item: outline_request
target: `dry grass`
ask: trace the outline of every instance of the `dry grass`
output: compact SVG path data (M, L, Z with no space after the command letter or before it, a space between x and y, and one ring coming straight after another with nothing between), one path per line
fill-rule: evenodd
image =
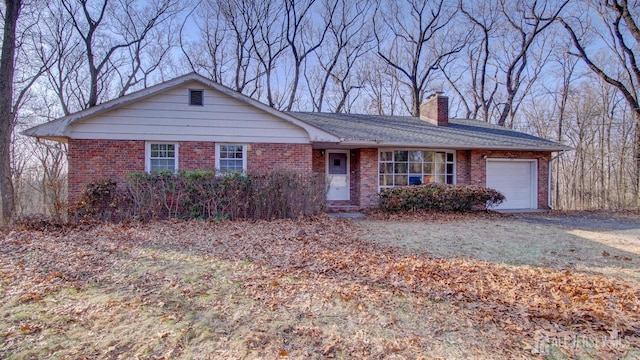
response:
M507 254L518 255L517 250L508 250L494 260L434 260L429 256L408 254L364 240L362 227L382 232L367 237L386 243L407 232L421 238L436 230L420 227L433 225L396 221L364 221L355 226L352 222L323 217L298 221L251 222L160 222L133 226L104 224L92 227L49 231L7 231L0 239L0 358L145 358L149 359L190 358L304 359L345 358L510 358L563 357L632 358L638 355L638 291L626 281L514 265L530 263L527 257L505 262ZM585 291L606 302L617 298L616 310L608 314L599 312L595 300L578 298L573 309L535 309L543 300L535 292L541 290L506 282L507 274L523 285L546 279L550 293L561 294L566 283L554 287L559 278L574 281L573 291ZM413 253L442 251L441 257L458 257L452 249L467 251L462 238L446 243L445 231L439 241L410 248ZM480 228L501 225L503 221L458 219L457 227L480 237ZM481 249L478 253L492 254L493 250ZM440 222L438 228L455 224ZM409 238L402 235L408 250ZM489 246L486 239L477 246ZM554 307L564 302L550 302Z
M411 253L420 253L439 258L477 259L483 261L519 266L526 265L561 270L565 269L593 274L599 274L621 278L633 284L640 289L640 216L636 216L637 226L622 226L616 229L598 229L597 217L589 221L589 228L580 228L581 223L570 227L571 222L565 220L561 226L532 222L537 217L525 216L510 216L490 215L471 217L454 221L444 221L440 218L429 219L427 214L426 220L413 216L407 216L396 221L376 220L362 220L357 223L367 233L366 238L376 244L395 247ZM613 213L605 220L615 223L617 219L623 220L630 215L626 213ZM550 217L561 217L566 215L558 214Z

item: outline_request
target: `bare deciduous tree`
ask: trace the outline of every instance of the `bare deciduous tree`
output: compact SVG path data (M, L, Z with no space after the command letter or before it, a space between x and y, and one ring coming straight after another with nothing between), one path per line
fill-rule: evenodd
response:
M38 2L26 4L19 0L5 0L2 16L4 21L2 50L0 56L0 192L2 204L2 222L8 225L12 221L15 210L15 195L13 186L12 151L12 143L19 114L31 88L50 65L51 55L42 45L42 40L40 28L40 11ZM22 14L28 4L28 12L26 16Z
M581 12L577 12L578 16L566 16L558 19L566 30L576 50L575 55L582 59L591 70L607 83L615 87L622 95L626 101L636 120L635 161L636 191L640 196L640 99L638 91L640 84L640 69L638 45L640 41L640 32L638 21L640 15L638 6L629 5L628 0L608 0L603 2L586 1L586 7ZM598 61L596 54L600 51L607 51L609 55L604 62ZM598 39L592 44L588 44L590 40ZM605 43L605 48L599 47L601 43ZM612 59L615 65L611 64Z
M328 13L319 18L323 21L318 24L319 19L314 19L314 5L316 5L316 0L285 0L285 36L291 55L293 62L293 77L288 85L289 89L288 101L283 109L291 111L298 95L298 90L301 77L303 71L302 67L306 58L312 53L316 51L323 43L338 5L338 0L329 0L329 4L322 9Z
M458 9L443 0L436 1L416 0L397 1L380 4L374 17L374 31L377 43L377 52L381 59L389 66L397 70L404 77L403 82L410 92L410 100L408 111L415 116L419 116L419 108L433 74L438 70L441 64L454 54L462 50L466 43L468 35L463 34L457 30L453 23L453 19Z
M338 112L344 111L350 94L355 90L364 86L363 81L354 80L357 69L357 61L370 51L373 39L371 30L368 25L367 15L371 13L373 2L369 0L359 0L355 1L339 0L334 12L331 8L337 4L332 0L324 0L325 16L333 15L329 20L329 30L326 44L317 50L317 57L318 67L306 66L305 71L305 76L314 111L322 112L324 105L330 105L331 111ZM332 88L335 95L333 101L326 99Z
M101 96L111 96L103 93L107 91L115 73L120 79L120 90L116 93L121 94L140 81L141 72L143 77L158 66L166 51L161 51L159 56L149 56L150 63L143 70L142 49L151 45L148 38L154 30L169 19L179 9L176 0L159 0L147 2L128 0L111 1L107 0L97 3L86 0L61 0L62 9L75 32L79 36L84 58L83 65L87 67L86 86L86 94L80 91L83 101L82 108L92 107L98 104ZM84 85L76 85L81 89ZM84 79L77 79L82 83Z
M527 2L526 0L511 1L505 0L499 0L502 15L506 21L507 29L504 33L504 53L497 59L503 59L501 63L504 74L504 90L506 96L502 103L503 106L496 123L504 127L508 118L514 116L518 106L517 97L527 92L535 81L546 61L545 59L553 50L552 44L545 42L544 33L553 23L568 2L568 0L564 0L558 4L553 0ZM537 66L529 67L531 60L538 60ZM538 58L533 57L534 49L538 51ZM536 47L534 45L538 42L544 42ZM510 38L508 34L515 34Z
M567 105L572 89L573 82L576 77L575 74L577 63L566 51L560 54L556 54L556 60L560 67L562 80L561 86L555 93L553 97L555 100L555 107L557 110L557 117L558 121L557 128L557 141L560 143L564 143L565 120L567 116ZM561 156L557 158L555 172L555 198L554 203L561 203L564 194L561 191L560 175L561 166L566 165L565 161L565 157ZM557 98L559 94L560 99Z
M371 61L369 64L368 69L364 71L363 77L367 85L365 92L368 103L366 109L367 113L378 115L387 115L391 116L403 114L402 107L406 107L406 103L402 104L402 99L401 82L399 78L401 75L398 71L379 62ZM368 57L374 57L370 53Z
M261 21L260 6L254 2L243 0L211 0L203 3L196 12L194 23L198 26L201 39L197 38L192 41L186 41L186 21L183 25L180 38L182 51L186 58L192 71L201 72L213 80L252 97L257 90L255 84L261 73L259 69L257 60L254 55L254 45L252 38L256 29Z
M66 163L67 147L65 143L44 140L40 142L39 146L35 147L35 157L43 170L38 186L33 189L41 194L47 213L58 221L64 217L66 208L66 178L65 174L66 170Z
M471 37L463 52L460 61L453 67L457 69L450 71L444 71L443 74L449 84L459 96L461 104L465 109L465 118L480 119L489 122L491 118L491 113L495 108L494 100L497 95L499 85L497 63L494 58L500 55L495 52L495 43L499 38L499 34L501 18L501 13L495 1L473 2L469 4L460 0L459 7L461 12L470 23L470 30Z
M7 224L11 223L15 208L14 199L14 191L12 179L11 158L11 143L15 120L15 116L13 112L13 98L14 62L16 50L16 36L18 19L22 5L22 0L5 0L3 38L2 51L0 55L0 192L2 196L2 215L3 223Z
M256 95L257 98L265 98L268 106L276 108L283 108L286 100L286 96L284 91L279 91L277 87L277 67L281 57L288 45L283 30L283 24L281 19L284 15L284 7L271 1L257 2L256 16L260 20L252 33L251 39L254 52L254 56L256 56L260 65L260 71L263 75L260 78ZM266 92L261 90L262 87L266 88Z

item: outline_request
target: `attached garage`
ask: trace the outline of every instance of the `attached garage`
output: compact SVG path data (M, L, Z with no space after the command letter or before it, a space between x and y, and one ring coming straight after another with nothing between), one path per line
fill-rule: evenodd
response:
M534 159L487 159L486 174L486 186L497 190L503 193L507 200L495 208L500 210L513 209L535 209L538 207L537 200L537 161Z

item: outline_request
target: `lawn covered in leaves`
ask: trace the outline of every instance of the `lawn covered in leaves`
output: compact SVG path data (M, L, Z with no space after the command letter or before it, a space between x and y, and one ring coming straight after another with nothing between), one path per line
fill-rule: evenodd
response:
M0 358L134 358L157 359L184 358L266 358L316 359L333 358L616 358L640 356L640 290L621 280L602 276L530 266L512 266L471 259L432 258L427 254L413 254L363 240L362 229L345 220L322 216L297 220L257 221L172 221L122 225L102 224L32 230L4 230L0 242Z

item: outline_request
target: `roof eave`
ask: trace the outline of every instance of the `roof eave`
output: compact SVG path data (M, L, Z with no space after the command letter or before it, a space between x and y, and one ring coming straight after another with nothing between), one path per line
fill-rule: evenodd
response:
M63 143L68 143L69 139L68 137L58 136L36 136L37 141L42 140L49 140L58 142Z
M449 144L433 144L417 143L395 142L386 142L382 140L344 140L338 144L345 146L378 147L408 147L415 148L420 147L456 150L493 150L516 151L546 151L553 152L574 150L570 147L561 145L557 146L492 146L488 145L466 146L457 146Z
M59 135L40 133L33 131L32 132L33 128L24 131L18 132L22 135L36 138L38 141L41 140L48 140L55 141L63 143L68 143L69 137L65 135L59 136L61 135Z

